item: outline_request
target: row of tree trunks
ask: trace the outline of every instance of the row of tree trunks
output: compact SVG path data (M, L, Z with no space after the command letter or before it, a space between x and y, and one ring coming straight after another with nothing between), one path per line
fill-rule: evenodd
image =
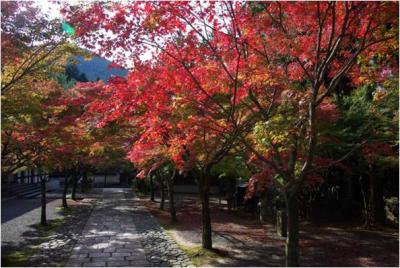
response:
M210 167L206 167L197 178L200 200L201 200L202 220L202 247L206 249L212 249L212 234L210 212L209 203L210 171ZM177 222L176 209L175 207L173 185L174 187L174 179L176 174L176 170L174 170L170 178L168 178L166 184L168 192L169 204L170 217L172 222ZM162 180L161 185L161 194L160 209L164 209L165 197L165 185ZM154 202L154 182L152 176L150 176L150 200Z
M73 186L71 198L71 199L76 200L76 194L78 178L79 178L77 173L72 173L72 176L69 174L66 175L64 179L64 183L62 199L62 205L64 208L68 208L67 199L67 194L70 181L71 179L73 183ZM41 219L40 224L43 225L47 225L46 208L47 201L46 198L46 186L47 180L48 182L47 176L44 175L43 176L41 172L39 176L40 177L41 199ZM82 175L84 176L84 182L87 177L87 176L86 172ZM82 191L83 193L83 189L82 187Z
M82 174L81 191L84 192L85 185L84 184L87 180L87 175L86 171L82 172L82 173L78 171L74 171L71 173L66 175L64 180L64 184L62 202L64 208L68 207L67 203L67 199L66 196L68 191L69 183L72 182L72 186L71 199L73 200L77 200L76 194L78 186L78 181L80 177L80 174Z
M212 236L211 221L209 203L210 171L210 167L206 167L197 178L200 200L201 200L202 220L202 247L206 249L212 249ZM170 178L168 178L166 184L168 192L169 206L169 210L170 214L171 222L177 222L177 220L175 204L173 186L174 188L174 179L176 174L176 170L174 170ZM164 209L165 195L164 190L165 186L163 181L161 184L161 194L160 209ZM154 184L153 179L154 178L150 177L150 200L154 201Z
M166 197L165 194L165 188L167 188L169 204L169 209L171 222L175 223L178 221L177 220L174 197L174 189L173 191L174 183L174 179L176 174L176 170L174 167L171 177L167 178L165 182L162 180L160 184L160 192L161 196L160 205L159 209L164 210ZM151 175L150 178L150 200L154 202L155 200L155 193L153 177Z
M300 256L299 247L299 203L297 190L295 191L286 193L285 198L287 214L287 235L285 251L286 255L286 266L290 267L299 266L299 254ZM364 199L365 204L364 213L366 227L374 227L384 223L384 212L383 189L383 182L375 176L373 168L370 166L367 172L369 190L366 194L363 190L363 186L361 183L360 185Z

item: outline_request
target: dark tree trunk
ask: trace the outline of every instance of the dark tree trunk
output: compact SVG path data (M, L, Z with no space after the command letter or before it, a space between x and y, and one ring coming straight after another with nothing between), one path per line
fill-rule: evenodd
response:
M47 205L46 198L46 180L44 176L40 174L41 197L41 219L40 224L43 225L47 225L46 208L46 203Z
M362 177L361 175L359 178L359 184L361 192L363 208L362 210L364 217L364 222L366 226L369 218L368 213L368 204L366 194L364 188Z
M209 172L210 168L206 168L202 173L198 181L199 192L202 206L202 247L206 249L212 249L212 231L210 214L209 203Z
M383 222L384 214L383 190L381 181L379 181L373 173L371 166L368 174L369 184L368 209L366 216L366 226L373 227L378 225Z
M287 235L285 251L286 255L286 266L291 267L295 266L299 266L299 210L298 195L296 190L293 191L286 194L287 223Z
M154 183L153 178L150 174L150 200L154 202L155 200L155 196Z
M161 195L160 208L162 210L164 210L165 200L165 191L164 187L165 189L164 183L165 182L161 181L160 186Z
M76 199L76 193L78 181L78 176L79 178L78 174L74 174L72 178L73 180L73 185L72 190L71 199L75 201Z
M82 177L81 186L81 192L83 193L85 192L85 188L87 181L87 172L84 172Z
M174 179L176 172L175 168L171 177L168 181L167 188L168 186L169 202L169 208L171 220L173 223L177 222L176 209L175 210L174 197Z
M67 197L66 199L67 194L69 179L68 180L68 176L69 175L65 176L64 185L63 192L62 201L62 205L64 208L68 208L67 201Z

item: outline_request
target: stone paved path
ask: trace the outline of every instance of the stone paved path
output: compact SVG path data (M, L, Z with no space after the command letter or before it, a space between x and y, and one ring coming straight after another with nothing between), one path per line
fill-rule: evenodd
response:
M66 266L149 266L149 262L147 261L136 228L132 220L132 216L127 205L123 205L124 193L123 189L107 188L103 190L102 199L98 200L96 205L84 229L81 237L78 241Z
M158 235L157 240L148 240L153 243L158 242L152 246L158 250L149 249L145 233L148 228L154 229L154 225L159 226L152 218L149 213L141 208L134 199L129 189L107 188L104 189L102 198L98 200L96 205L80 237L66 266L159 266L186 266L191 265L186 255L180 250L172 239L168 240L161 237L167 236L161 228L162 234ZM153 225L147 225L150 221ZM162 248L158 247L162 244Z
M73 213L70 213L65 216L63 225L54 233L48 236L44 230L40 237L46 237L46 241L41 243L36 247L37 251L32 255L27 263L28 266L43 267L55 267L64 266L71 254L71 252L76 243L81 236L83 230L87 220L90 216L93 207L92 202L85 202L76 207L75 206ZM29 235L35 237L34 232Z
M179 248L177 244L166 232L157 221L144 206L140 205L140 201L138 199L134 199L132 193L127 193L126 196L127 196L131 206L135 211L135 217L133 217L134 222L140 235L142 244L145 250L146 256L151 265L151 266L160 267L170 266L179 267L193 266L193 265L185 253Z

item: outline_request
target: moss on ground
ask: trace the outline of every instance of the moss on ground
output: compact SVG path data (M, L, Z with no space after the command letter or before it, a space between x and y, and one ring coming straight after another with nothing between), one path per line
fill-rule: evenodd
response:
M29 266L28 264L29 258L37 252L37 249L33 248L29 248L23 250L6 253L2 254L1 261L1 266L4 267L20 267Z
M173 239L181 250L186 253L193 265L200 267L203 266L208 266L212 264L214 262L220 257L228 256L227 255L227 253L222 251L223 250L215 249L209 250L205 249L200 246L189 246L178 243L174 237L171 230L169 229L173 229L170 225L168 230L164 224L164 230L165 229L167 234Z
M219 256L218 251L212 250L208 250L198 246L194 247L191 247L180 244L178 244L181 249L185 252L195 266L205 266L210 265L210 263L216 260Z
M159 219L157 219L158 223L163 227L165 231L176 243L181 250L186 253L193 265L198 266L209 266L216 262L216 260L222 257L227 257L229 254L225 251L219 249L215 249L209 250L205 249L200 246L188 246L178 242L173 235L173 231L179 229L178 226L181 224L178 222L169 222L171 221L166 222Z
M32 225L32 227L44 233L44 236L47 237L54 233L57 230L65 223L65 218L56 218L58 219L49 220L47 221L47 225L43 225L39 224Z
M62 206L61 206L56 209L66 215L74 213L75 209L76 208L74 208L70 206L69 206L66 208Z

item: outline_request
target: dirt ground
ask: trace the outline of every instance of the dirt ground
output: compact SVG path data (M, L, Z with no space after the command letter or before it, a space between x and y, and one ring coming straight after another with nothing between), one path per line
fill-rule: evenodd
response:
M319 225L302 222L300 229L300 266L309 266L399 266L399 248L398 229L367 230L359 226L340 224L329 225L327 224ZM211 203L211 214L213 234L213 247L218 250L219 256L210 262L209 266L284 266L284 238L277 235L275 226L271 223L261 224L256 215L247 214L241 211L228 211L225 204L220 205L217 199L213 199ZM164 211L159 209L159 203L149 201L148 197L141 197L141 201L180 244L187 246L201 246L201 216L200 205L196 197L182 197L177 199L177 211L178 223L172 225L169 220L168 205Z

